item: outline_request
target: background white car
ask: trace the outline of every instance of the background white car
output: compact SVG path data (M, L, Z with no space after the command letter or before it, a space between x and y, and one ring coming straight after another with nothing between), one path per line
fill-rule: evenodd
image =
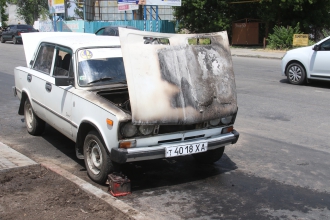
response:
M330 61L330 37L327 37L316 44L312 46L304 47L291 50L286 53L282 59L282 75L286 76L290 83L298 85L303 84L309 79L322 80L330 81Z

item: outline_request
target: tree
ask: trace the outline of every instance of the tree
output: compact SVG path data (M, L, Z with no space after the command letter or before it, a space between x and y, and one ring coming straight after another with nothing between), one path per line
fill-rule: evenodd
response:
M3 27L7 26L6 21L8 21L8 14L5 13L6 6L7 8L6 0L0 0L0 11L1 17L2 27Z
M77 1L77 0L75 1L76 7L74 10L75 16L81 19L84 19L83 9L83 5L80 3L78 3L82 1Z
M196 33L203 33L229 29L232 18L231 14L229 12L229 8L226 0L182 0L182 7L175 7L174 14L179 22L181 28L187 29L191 32Z
M40 16L43 19L47 19L48 15L49 15L48 2L47 0L8 0L9 3L16 4L17 6L17 13L20 17L22 19L28 24L29 24L33 25L34 21L38 20Z
M180 22L180 27L185 28L192 32L204 32L226 30L230 33L232 22L239 19L248 18L260 19L266 23L266 29L273 30L274 25L281 26L295 26L299 21L300 25L300 30L304 33L313 34L316 38L323 28L330 28L330 0L255 0L255 2L244 0L182 0L182 7L175 7L175 12L174 14Z

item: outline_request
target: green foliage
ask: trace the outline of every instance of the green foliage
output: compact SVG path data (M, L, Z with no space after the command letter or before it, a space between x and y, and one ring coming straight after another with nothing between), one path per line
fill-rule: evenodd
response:
M293 28L290 26L286 27L288 28L281 26L275 26L273 30L274 30L274 33L269 35L268 42L268 44L269 48L274 49L287 49L292 47L293 39L293 35L296 34L300 34L301 32L299 27L299 23L297 23L297 25Z
M0 0L0 10L2 25L2 27L6 27L7 26L6 21L8 21L8 14L5 13L6 6L7 8L6 0Z
M188 30L193 33L201 33L214 32L226 30L230 29L231 21L231 17L229 12L229 8L226 0L182 0L182 7L174 7L174 14L179 22L179 28L182 29L184 28Z
M232 22L238 20L246 18L260 19L265 23L261 24L264 29L260 33L262 37L267 36L269 32L271 33L274 26L295 26L299 22L301 32L308 33L318 39L321 32L322 28L330 29L330 0L261 0L258 2L254 2L244 1L250 3L233 4L233 2L242 2L242 0L182 0L182 7L174 7L175 11L174 14L179 22L179 29L186 29L193 33L198 33L218 31L226 30L230 36Z
M84 19L83 9L84 8L79 6L82 5L77 3L80 2L76 0L75 2L76 6L76 8L74 10L75 16L81 19Z
M39 17L43 18L41 19L45 19L48 17L49 13L48 5L48 1L44 0L8 0L9 3L16 4L17 6L17 13L21 19L22 19L27 23L25 24L29 24L33 25L34 21L38 20Z
M322 32L321 30L323 37L324 38L330 36L330 30L326 29L322 29Z

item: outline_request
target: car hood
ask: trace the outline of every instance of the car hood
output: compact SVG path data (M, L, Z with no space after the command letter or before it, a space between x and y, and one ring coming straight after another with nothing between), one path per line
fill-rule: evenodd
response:
M119 33L123 56L131 105L132 113L132 120L134 124L189 124L198 123L235 114L237 111L237 102L235 81L231 56L227 33L222 32L203 34L170 34L138 31L129 29L119 28ZM144 44L144 37L162 38L169 39L170 45L156 44ZM210 39L211 44L207 45L190 45L187 40L197 38L205 38Z

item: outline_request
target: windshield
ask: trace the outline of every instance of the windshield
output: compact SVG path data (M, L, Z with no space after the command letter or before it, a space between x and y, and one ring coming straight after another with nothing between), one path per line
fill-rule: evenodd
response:
M120 82L126 82L126 78L123 60L120 48L100 48L98 49L86 49L78 51L78 82L80 86L88 86L104 84L108 84Z

